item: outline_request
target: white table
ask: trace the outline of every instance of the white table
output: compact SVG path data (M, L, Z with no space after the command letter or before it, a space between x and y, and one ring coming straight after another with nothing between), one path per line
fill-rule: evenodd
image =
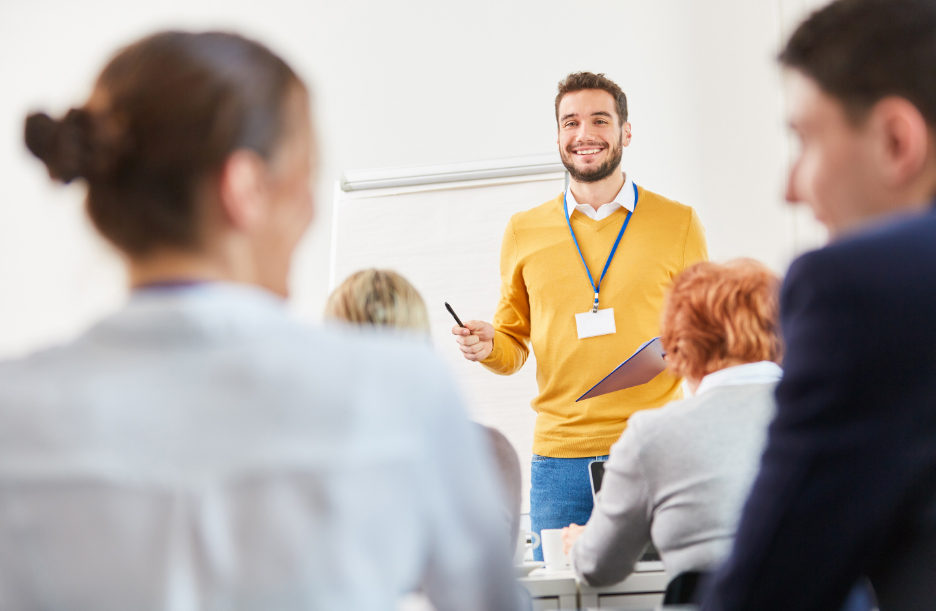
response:
M578 609L584 608L651 609L661 604L667 583L666 575L660 562L640 562L633 573L622 582L609 586L594 588L578 582L572 570L551 572L535 571L529 576L518 580L528 591L533 599L534 611Z

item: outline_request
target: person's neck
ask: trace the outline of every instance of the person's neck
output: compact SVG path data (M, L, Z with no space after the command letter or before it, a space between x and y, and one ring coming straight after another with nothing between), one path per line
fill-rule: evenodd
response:
M597 211L602 205L612 202L621 190L625 182L625 174L619 169L600 181L592 182L582 182L570 179L570 188L577 204L587 204Z
M903 215L921 213L930 208L936 198L936 172L930 179L910 185L903 189L881 194L875 203L847 222L838 227L829 227L831 239L837 240L872 227L882 222L886 222L888 218Z
M131 287L136 288L155 284L185 282L210 282L214 281L247 282L254 281L252 274L246 273L242 266L231 265L230 262L206 254L172 250L162 250L146 256L131 258L128 264L129 276Z

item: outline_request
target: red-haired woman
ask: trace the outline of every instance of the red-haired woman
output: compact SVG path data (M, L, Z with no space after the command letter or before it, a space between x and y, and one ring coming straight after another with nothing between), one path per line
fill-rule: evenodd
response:
M589 585L613 584L626 578L651 539L659 552L668 577L714 569L729 553L742 505L756 474L769 423L775 411L773 391L782 374L778 363L783 355L778 325L778 278L761 264L745 259L722 265L703 261L678 275L663 310L662 339L670 369L686 379L695 396L633 415L619 441L612 447L601 489L587 525L567 527L564 536L575 572Z

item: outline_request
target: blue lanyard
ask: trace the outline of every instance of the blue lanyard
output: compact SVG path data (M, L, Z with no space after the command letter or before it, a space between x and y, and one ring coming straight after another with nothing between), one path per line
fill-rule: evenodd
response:
M563 199L563 207L564 213L571 235L579 254L591 285L594 291L594 297L593 314L598 311L600 284L604 277L609 267L631 218L633 212L629 211L620 231L616 239L605 265L597 285L595 283L579 246L574 231L571 226L570 217L567 204L567 191ZM634 210L636 207L638 196L637 185L632 182L634 193Z

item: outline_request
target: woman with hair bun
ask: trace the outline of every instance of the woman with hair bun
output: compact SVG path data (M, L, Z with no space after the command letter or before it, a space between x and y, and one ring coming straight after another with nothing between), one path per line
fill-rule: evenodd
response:
M677 276L665 301L660 334L671 371L686 379L695 396L633 415L619 441L613 444L595 506L586 526L568 526L563 536L573 567L583 581L595 586L617 583L630 574L645 547L652 541L659 552L668 577L692 576L715 568L729 553L742 507L758 467L768 425L775 411L774 389L781 376L782 345L779 332L779 279L763 265L750 260L739 260L724 265L708 262L696 263ZM681 599L666 602L688 602L686 589L694 588L695 581L683 577Z
M102 71L87 102L58 119L35 113L26 120L25 143L58 181L81 180L87 187L87 211L97 230L125 256L132 290L128 304L73 342L0 367L0 608L92 610L165 609L394 609L399 596L420 587L439 610L515 608L508 552L501 540L492 468L465 415L450 378L425 345L300 326L288 316L284 302L292 253L314 215L311 191L314 150L307 89L290 67L264 46L233 34L164 32L122 49Z

